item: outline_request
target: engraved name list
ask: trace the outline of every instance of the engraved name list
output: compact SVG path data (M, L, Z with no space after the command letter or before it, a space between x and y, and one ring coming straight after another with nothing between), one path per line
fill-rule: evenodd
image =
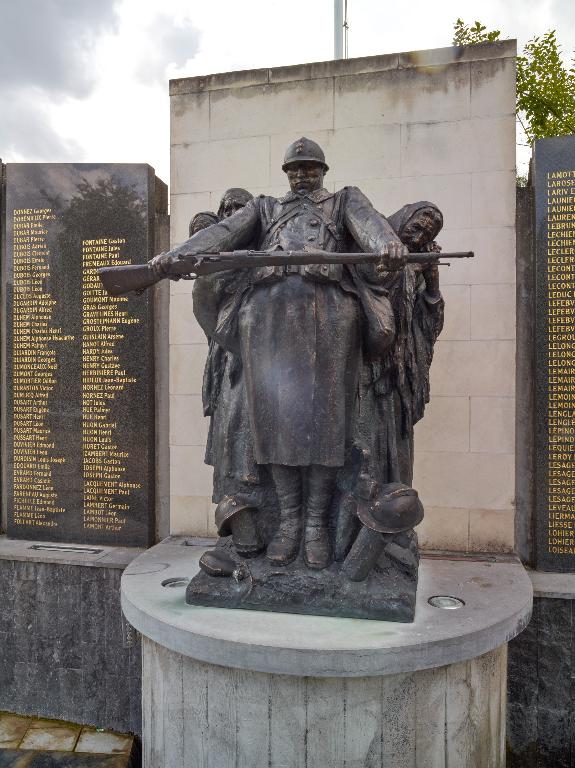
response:
M109 297L102 288L96 271L104 265L142 263L149 258L150 223L148 200L154 178L148 166L106 166L11 164L7 166L6 306L5 311L7 368L5 396L7 418L4 484L10 537L67 542L147 546L153 537L154 487L154 407L152 317L149 297Z
M544 140L536 145L537 290L536 341L537 381L537 564L544 570L575 570L575 150L570 156L563 151L556 152L560 146L556 140Z

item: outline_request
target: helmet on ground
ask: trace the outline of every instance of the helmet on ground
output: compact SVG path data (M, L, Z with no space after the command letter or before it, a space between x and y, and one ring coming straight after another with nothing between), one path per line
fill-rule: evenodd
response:
M368 501L362 499L358 500L357 514L362 523L368 528L381 533L398 533L412 528L420 523L424 515L423 507L415 489L397 482L381 485L379 492L375 498Z
M235 497L227 495L223 497L216 507L215 514L215 521L219 536L228 536L232 534L231 525L231 520L239 513L246 510L256 511L251 504L243 502Z

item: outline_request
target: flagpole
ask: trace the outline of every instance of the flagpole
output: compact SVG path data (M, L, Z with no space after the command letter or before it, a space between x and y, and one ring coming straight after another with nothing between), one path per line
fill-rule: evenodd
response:
M334 59L344 59L343 33L344 30L343 23L344 25L343 0L334 0Z

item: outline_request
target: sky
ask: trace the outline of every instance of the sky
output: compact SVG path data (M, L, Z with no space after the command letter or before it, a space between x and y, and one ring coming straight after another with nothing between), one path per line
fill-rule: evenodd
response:
M0 29L3 33L0 49L0 157L5 162L147 162L165 182L169 182L169 78L333 59L333 0L160 0L0 0ZM450 46L455 20L460 17L469 24L478 19L490 29L500 29L503 37L516 37L520 48L529 39L554 27L567 58L575 49L575 0L443 0L434 4L426 0L394 3L384 0L348 0L349 57ZM525 149L520 154L520 165L525 165Z

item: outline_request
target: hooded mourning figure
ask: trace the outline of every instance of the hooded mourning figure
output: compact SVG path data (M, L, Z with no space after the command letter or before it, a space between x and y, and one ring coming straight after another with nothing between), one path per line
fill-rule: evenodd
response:
M229 217L245 206L249 201L253 199L253 196L250 192L243 188L229 188L221 198L218 210L218 215L219 219L224 219Z
M205 228L219 221L219 216L211 211L203 211L205 212L200 212L194 215L190 221L189 226L189 235L190 237Z
M209 347L204 373L202 392L204 415L211 417L206 449L205 462L214 467L212 500L216 503L229 496L242 497L257 507L260 500L259 489L266 473L255 462L241 357L238 353L223 348L213 337L213 333L220 325L229 302L236 292L241 291L245 275L242 271L203 278L198 284L194 294L194 308L200 322L208 337ZM242 188L230 188L222 196L217 214L196 214L206 226L230 217L253 199L253 194ZM208 216L214 217L210 222Z
M434 345L443 327L444 315L444 302L439 289L439 268L434 264L424 268L417 266L409 266L404 270L402 290L392 296L392 304L397 307L398 324L394 348L394 360L397 367L397 387L402 403L402 429L407 433L423 417L425 406L429 401L429 371L433 356ZM404 244L414 253L439 252L435 239L443 227L443 215L436 205L427 201L420 201L403 207L389 218L390 223Z
M413 474L413 427L423 416L426 405L429 401L429 374L435 342L443 327L444 302L439 289L438 267L433 265L425 267L408 265L401 272L389 273L385 284L394 313L396 330L394 342L385 357L372 363L364 373L365 400L369 407L364 409L365 421L375 420L377 427L367 422L360 426L360 440L372 453L373 471L381 482L400 482L411 486ZM388 217L389 222L401 240L412 253L436 252L440 250L434 241L443 225L443 216L436 205L426 200L403 206L400 210Z

